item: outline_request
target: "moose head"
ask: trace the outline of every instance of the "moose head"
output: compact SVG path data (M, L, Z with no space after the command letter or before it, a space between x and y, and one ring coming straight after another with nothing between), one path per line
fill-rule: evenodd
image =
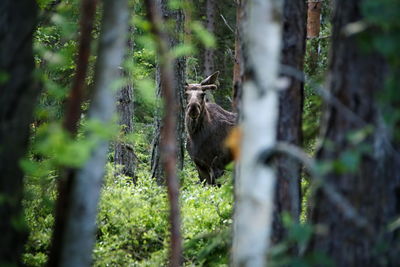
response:
M186 110L189 117L194 120L197 120L203 112L204 110L206 100L205 98L207 90L213 90L217 89L216 82L220 73L217 71L203 80L203 81L198 84L190 84L186 83L185 89L185 93L187 102Z

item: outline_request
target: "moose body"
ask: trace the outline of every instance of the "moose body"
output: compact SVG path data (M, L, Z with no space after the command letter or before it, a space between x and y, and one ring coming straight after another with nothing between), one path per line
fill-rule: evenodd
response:
M201 181L212 185L216 184L216 178L220 177L224 172L224 168L232 159L232 155L229 150L225 147L224 143L230 131L236 123L236 114L227 111L218 105L205 101L205 90L214 90L218 87L214 84L218 76L218 72L208 77L199 84L188 84L186 87L187 105L185 115L185 123L188 136L187 141L187 149L190 156L194 162L198 171L199 175Z

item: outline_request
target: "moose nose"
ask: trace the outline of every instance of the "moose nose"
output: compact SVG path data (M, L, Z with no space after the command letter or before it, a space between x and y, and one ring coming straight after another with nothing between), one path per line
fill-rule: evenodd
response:
M191 118L197 118L200 114L200 105L196 103L192 103L188 105L188 113Z

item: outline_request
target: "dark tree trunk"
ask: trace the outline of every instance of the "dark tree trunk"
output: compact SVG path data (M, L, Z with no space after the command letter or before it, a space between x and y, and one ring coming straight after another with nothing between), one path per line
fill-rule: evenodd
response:
M281 63L284 65L282 75L290 80L290 84L288 88L280 93L279 102L278 140L298 146L302 146L302 120L303 98L303 83L297 79L285 73L284 69L288 67L293 68L301 72L303 68L305 50L306 30L306 3L302 0L285 0L283 11L283 33ZM282 212L288 212L296 223L299 221L301 203L300 190L301 166L294 159L282 156L277 159L277 180L274 221L272 237L272 241L275 243L282 241L286 233L281 220Z
M133 86L129 77L130 75L126 71L122 71L122 75L129 81L117 94L117 103L116 108L119 118L120 134L118 139L114 145L114 163L123 166L120 173L127 176L132 178L134 183L136 181L135 174L136 157L134 152L134 148L133 144L125 140L126 136L133 133L134 128L134 124L133 120L134 116L134 103ZM128 49L127 56L125 60L130 60L130 57L133 57L133 27L131 27L129 31Z
M215 24L216 4L215 0L206 0L206 21L205 26L208 31L212 34L215 34ZM203 76L206 77L214 73L215 72L214 55L214 48L205 48L204 53L204 67Z
M124 140L125 136L133 133L133 120L134 112L133 91L133 87L130 83L121 89L117 94L117 104L116 108L119 116L120 133L119 140L115 141L114 163L118 165L122 165L121 174L125 175L132 178L135 182L135 162L136 158L134 153L134 149L133 145Z
M18 265L28 231L23 226L23 218L21 201L23 192L23 173L19 164L20 160L27 152L29 133L29 125L32 121L33 111L40 90L33 78L34 62L32 47L33 34L36 27L37 6L35 0L1 0L0 5L0 70L2 78L0 85L0 193L1 200L0 205L0 265Z
M232 99L233 97L232 106L233 110L237 112L239 107L239 102L241 98L242 92L242 83L243 69L242 46L242 41L241 24L243 20L244 13L243 0L236 0L236 18L235 41L235 53L234 57L233 78L233 86Z
M359 159L359 163L349 169L333 170L325 176L326 182L331 183L370 224L370 231L358 228L353 221L348 220L322 192L318 192L312 217L313 224L325 225L327 231L324 235L315 235L309 247L314 251L322 251L332 258L336 266L398 266L400 252L398 231L388 231L387 225L400 213L400 160L398 152L392 150L399 148L398 144L394 145L389 144L387 129L384 124L377 102L377 96L384 88L384 84L386 64L380 55L375 52L363 52L357 35L346 36L342 30L350 23L362 20L361 9L362 0L337 0L333 19L332 54L330 66L330 93L357 116L346 116L341 109L329 106L325 112L325 118L322 136L325 145L319 151L317 155L318 160L325 162L341 162L345 164L351 159ZM351 139L349 135L358 131L364 131L366 135L365 139L356 141ZM373 132L368 134L365 126L373 126Z
M185 59L182 57L175 59L173 66L174 66L174 83L176 88L175 92L178 105L176 114L177 118L176 128L177 144L177 164L179 169L183 168L185 142L184 113L184 85L186 81L185 74ZM184 15L182 10L170 10L167 6L168 1L163 0L156 1L160 4L162 13L164 20L172 20L175 26L172 32L168 36L168 44L170 48L182 43L182 34L184 31ZM157 182L161 184L165 183L163 171L161 163L160 152L160 132L162 131L161 112L159 109L155 119L155 130L152 147L151 168L152 176L156 178ZM162 97L160 70L157 66L156 80L157 82L157 96Z

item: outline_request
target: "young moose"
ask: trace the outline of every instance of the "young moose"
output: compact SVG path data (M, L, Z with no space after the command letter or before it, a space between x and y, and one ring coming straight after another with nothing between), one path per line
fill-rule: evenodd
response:
M201 182L205 181L209 184L216 185L216 179L222 175L224 171L224 167L232 160L232 156L230 152L224 145L225 139L236 122L236 114L227 111L218 105L213 103L207 102L205 98L205 91L218 89L216 83L219 73L218 71L202 81L200 84L186 84L185 92L187 99L187 103L185 115L185 123L188 136L187 143L187 149L191 158L194 162L198 171Z

